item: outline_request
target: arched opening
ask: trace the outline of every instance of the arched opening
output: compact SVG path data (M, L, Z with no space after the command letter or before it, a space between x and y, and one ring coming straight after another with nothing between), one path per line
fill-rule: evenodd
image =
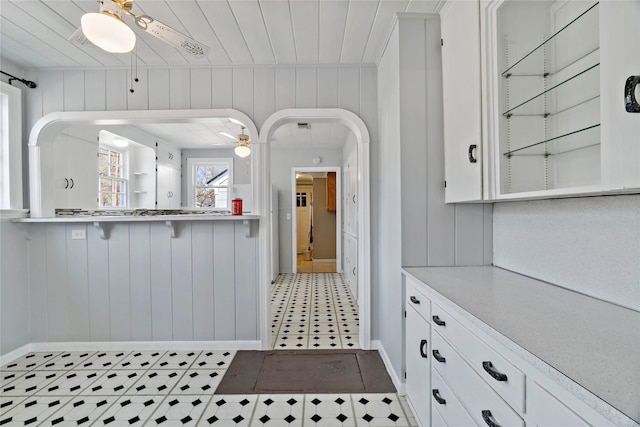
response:
M300 122L336 122L349 128L355 137L357 152L354 199L356 203L357 259L353 267L357 272L357 284L360 330L360 348L369 349L371 345L370 260L370 191L369 168L369 133L363 121L352 112L341 109L286 109L275 113L267 119L261 129L260 140L262 147L267 147L277 129L285 124ZM271 338L271 310L268 280L261 287L261 325L263 350L270 348ZM262 206L262 212L269 212L271 208L270 203L271 184L270 180L272 163L268 149L264 148L261 157L265 165L260 170L259 181ZM263 271L262 277L271 279L271 236L268 217L261 223L262 251L263 255L261 259Z

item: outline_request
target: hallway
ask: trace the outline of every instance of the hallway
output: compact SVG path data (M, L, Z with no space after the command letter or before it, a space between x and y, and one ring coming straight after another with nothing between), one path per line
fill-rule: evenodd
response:
M359 348L359 309L356 301L344 280L341 273L301 273L297 274L281 274L271 287L272 349L340 349Z

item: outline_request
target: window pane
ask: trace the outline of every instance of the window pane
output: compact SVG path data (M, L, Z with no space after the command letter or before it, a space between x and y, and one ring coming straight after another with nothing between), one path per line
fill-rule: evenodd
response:
M100 192L111 192L112 190L111 185L112 187L112 182L110 179L102 178L100 180Z
M108 156L108 152L102 149L100 149L98 160L99 174L102 175L107 176L108 174L108 165L109 161Z
M126 207L126 194L124 193L117 193L113 195L114 207L118 207L122 208Z
M111 207L112 205L112 193L108 193L107 192L103 193L100 193L100 206L103 207Z
M195 184L199 186L208 185L226 185L228 180L228 167L225 165L217 165L198 165L195 169Z
M215 201L216 197L215 193L215 189L211 188L207 188L198 187L196 190L196 195L195 202L197 208L211 208L215 207Z

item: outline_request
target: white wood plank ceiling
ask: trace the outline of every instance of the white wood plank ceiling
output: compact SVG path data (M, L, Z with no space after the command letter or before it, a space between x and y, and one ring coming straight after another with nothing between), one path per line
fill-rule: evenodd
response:
M177 49L134 27L137 37L138 67L159 67L294 64L372 64L376 62L386 41L396 12L416 12L433 13L440 1L422 0L135 0L132 13L146 14L208 46L210 51L206 57L199 58ZM99 5L93 0L0 0L0 56L25 68L95 68L128 67L132 57L128 54L109 54L92 45L79 45L67 40L79 26L83 13L99 11ZM123 17L130 26L135 27L130 17Z

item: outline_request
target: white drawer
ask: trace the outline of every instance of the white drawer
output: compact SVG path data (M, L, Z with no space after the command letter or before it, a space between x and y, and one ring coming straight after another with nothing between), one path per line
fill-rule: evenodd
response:
M446 425L458 427L475 426L475 422L467 412L463 406L435 369L432 373L432 413L438 412L443 419Z
M432 407L432 418L431 427L449 427L446 423L443 418L438 411L433 405Z
M535 382L527 380L527 412L529 416L537 426L559 427L586 427L590 425L559 401L552 395Z
M505 427L524 427L524 422L517 412L506 403L462 358L435 329L432 333L432 366L464 405L474 422L479 426L494 425L492 423ZM444 361L438 361L437 358L444 359Z
M431 302L420 290L420 284L410 277L406 277L406 303L405 307L413 307L423 318L429 322L431 322Z
M496 351L470 331L437 304L433 302L432 313L432 327L440 333L467 361L471 366L482 378L520 413L524 413L525 387L525 375Z

